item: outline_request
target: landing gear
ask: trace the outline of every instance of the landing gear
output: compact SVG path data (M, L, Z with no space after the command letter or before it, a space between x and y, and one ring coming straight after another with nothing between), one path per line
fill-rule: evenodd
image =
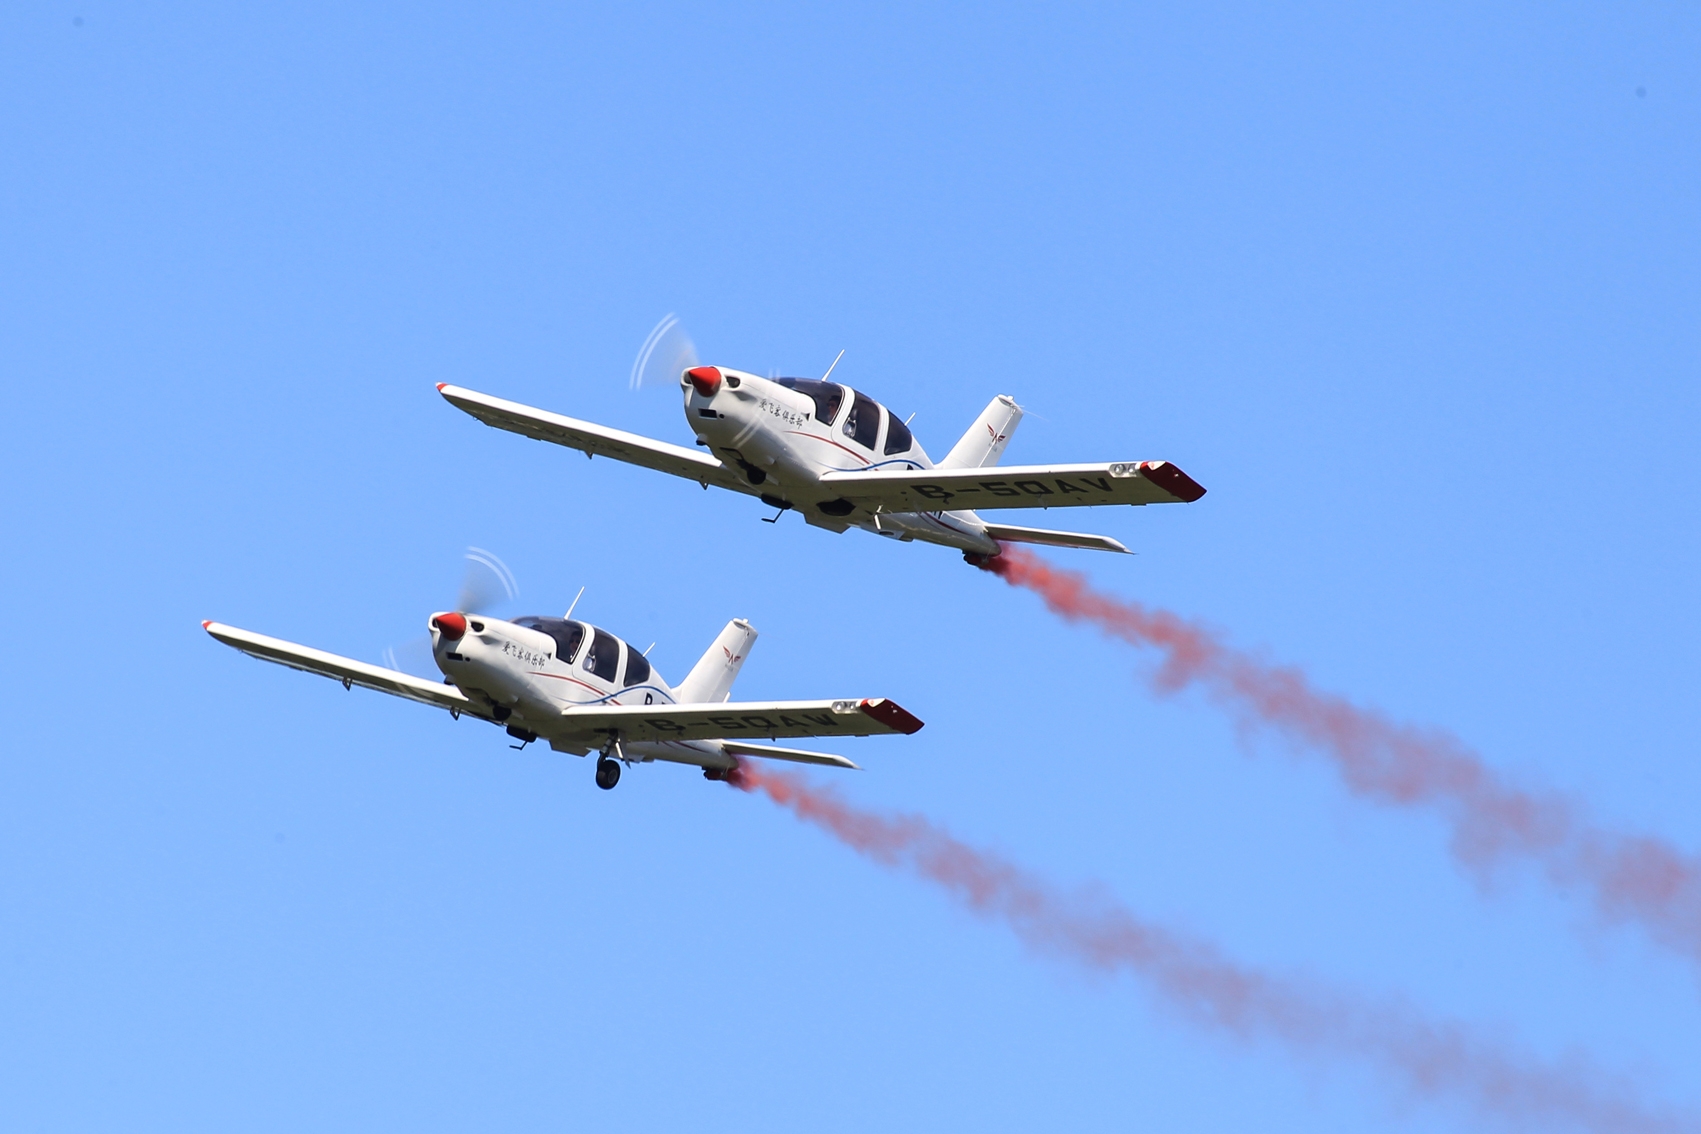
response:
M595 776L595 780L598 787L607 790L614 788L620 779L621 771L620 762L604 756L598 759Z

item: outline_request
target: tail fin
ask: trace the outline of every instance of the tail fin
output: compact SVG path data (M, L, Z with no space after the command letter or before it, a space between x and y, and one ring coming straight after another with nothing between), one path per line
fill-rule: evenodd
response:
M741 619L735 619L727 624L716 640L675 690L678 700L684 704L720 703L728 699L732 685L758 634L749 623Z
M1023 415L1023 411L1009 395L998 395L989 404L976 421L951 450L936 466L943 469L989 467L997 463Z

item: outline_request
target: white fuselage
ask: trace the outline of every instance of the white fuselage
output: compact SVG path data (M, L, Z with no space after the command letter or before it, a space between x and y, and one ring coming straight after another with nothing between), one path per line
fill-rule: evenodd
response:
M551 735L566 713L579 706L677 704L675 692L636 649L610 633L586 623L553 618L529 617L508 621L467 614L465 631L458 639L448 636L433 617L430 627L435 661L448 680L470 697L490 703L499 719L515 730L537 734L559 750L585 754L576 747L559 744ZM632 761L665 760L696 764L717 761L721 748L712 741L670 741L624 745L623 756Z
M800 379L770 379L717 366L720 379L707 394L687 377L682 379L685 415L698 440L729 468L738 470L771 506L797 508L811 524L841 531L850 525L903 541L918 539L980 554L996 555L1000 549L974 511L871 513L852 506L818 481L827 472L861 472L873 469L920 470L935 467L904 424L883 406L851 388L834 383Z

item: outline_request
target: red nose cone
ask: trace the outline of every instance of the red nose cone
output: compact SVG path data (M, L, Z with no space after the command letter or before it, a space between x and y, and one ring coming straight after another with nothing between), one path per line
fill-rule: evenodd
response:
M687 371L690 382L698 394L704 397L711 397L718 391L722 378L718 369L711 366L700 366Z
M466 633L467 625L464 616L458 613L443 613L434 616L431 621L433 626L439 630L443 637L451 641L458 640Z

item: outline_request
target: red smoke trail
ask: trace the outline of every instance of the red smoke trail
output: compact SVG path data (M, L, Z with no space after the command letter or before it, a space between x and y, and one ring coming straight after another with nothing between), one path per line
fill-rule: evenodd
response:
M1660 942L1701 961L1701 862L1660 839L1614 833L1588 822L1579 803L1552 793L1534 794L1504 782L1454 736L1398 724L1315 689L1298 669L1269 666L1229 646L1200 624L1093 591L1082 575L1058 569L1019 549L1010 548L981 566L1040 595L1051 610L1069 620L1091 622L1109 635L1160 651L1165 658L1151 679L1162 693L1197 685L1235 712L1243 726L1263 726L1327 754L1353 792L1387 803L1436 806L1447 814L1453 825L1455 853L1467 864L1480 869L1514 853L1535 859L1558 886L1586 891L1605 918L1638 921Z
M1197 1024L1247 1039L1273 1037L1300 1051L1354 1055L1379 1064L1410 1090L1432 1101L1458 1101L1518 1126L1567 1127L1613 1134L1698 1134L1701 1123L1696 1117L1658 1113L1599 1080L1599 1074L1575 1059L1560 1067L1532 1064L1498 1050L1460 1025L1428 1021L1399 1006L1377 1004L1300 983L1286 981L1231 963L1211 947L1142 921L1123 907L1068 895L1007 862L966 845L917 815L888 816L861 810L792 776L745 765L728 778L744 791L759 792L881 864L910 871L938 885L976 913L1008 924L1026 944L1107 974L1128 973L1142 978L1172 1007Z

